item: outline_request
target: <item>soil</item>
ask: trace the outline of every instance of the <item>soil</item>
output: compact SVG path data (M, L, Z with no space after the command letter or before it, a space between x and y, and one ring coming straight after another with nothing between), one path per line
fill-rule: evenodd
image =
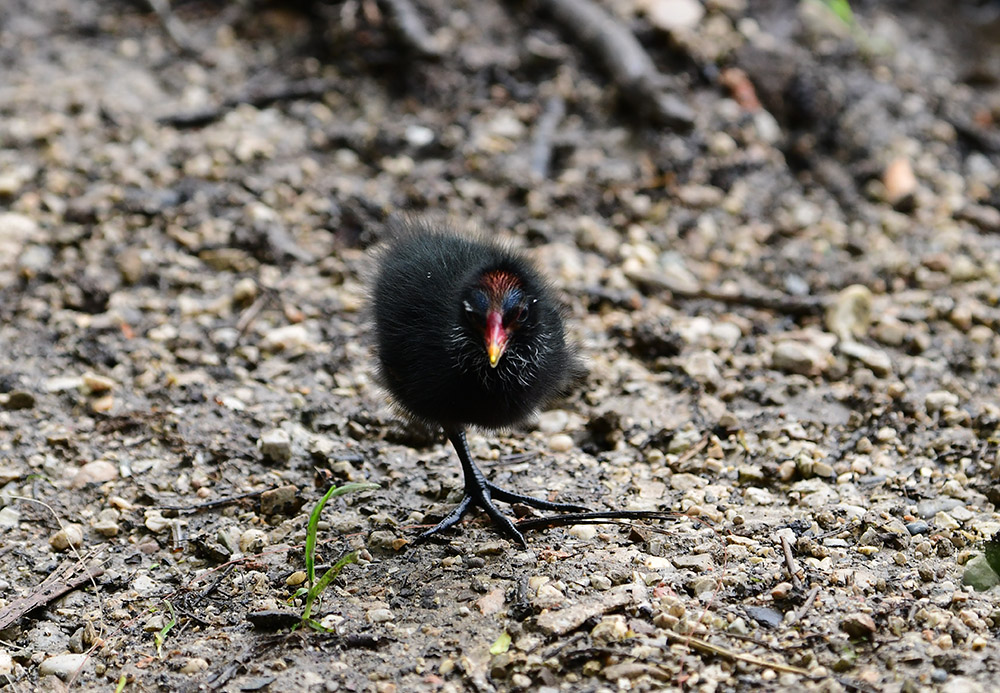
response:
M584 691L647 690L991 691L1000 662L1000 588L982 553L1000 526L997 453L1000 419L1000 11L996 2L605 1L601 27L622 32L605 44L570 25L575 2L164 2L9 0L0 9L0 681L5 690ZM403 211L501 235L531 255L557 288L587 372L571 393L516 431L471 433L470 445L490 479L510 489L605 510L666 511L668 520L532 529L525 550L498 536L480 515L421 546L412 540L460 496L459 464L439 432L418 430L399 418L374 380L365 310L370 251L388 214ZM319 569L357 551L313 612L326 631L300 627L307 517L329 485L370 480L380 488L334 498L321 515ZM627 85L613 56L632 35L652 61L643 79Z

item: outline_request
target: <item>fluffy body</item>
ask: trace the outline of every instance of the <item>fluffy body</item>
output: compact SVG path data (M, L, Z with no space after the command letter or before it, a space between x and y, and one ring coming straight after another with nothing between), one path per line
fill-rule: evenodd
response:
M560 393L576 366L572 352L566 345L560 311L550 289L530 262L520 254L499 242L431 227L423 222L396 223L390 229L391 238L382 250L373 292L374 322L380 377L399 407L415 419L449 428L472 425L488 429L505 428L526 418L547 399ZM496 368L490 365L484 346L483 332L465 314L468 295L478 287L493 291L513 281L522 293L527 310L524 318L512 332Z

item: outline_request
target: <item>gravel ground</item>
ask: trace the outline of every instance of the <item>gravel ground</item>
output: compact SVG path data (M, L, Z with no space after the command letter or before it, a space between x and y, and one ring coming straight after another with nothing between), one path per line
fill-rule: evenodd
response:
M73 690L548 691L989 691L1000 666L1000 589L982 551L1000 525L997 452L1000 420L1000 46L997 2L854 2L853 15L838 17L819 1L616 0L603 6L641 41L659 72L657 88L684 106L663 120L558 19L558 3L418 2L427 34L402 31L392 2L250 3L174 2L175 15L119 0L8 0L0 13L0 689ZM460 467L441 435L400 422L375 382L364 313L369 254L387 212L421 212L501 234L530 253L556 284L589 374L569 395L519 431L469 436L488 476L509 489L607 509L670 511L670 521L533 530L525 551L501 538L478 515L431 544L412 545L420 526L438 520L460 496ZM330 483L368 480L381 488L333 500L320 523L321 564L355 548L360 556L327 591L316 615L330 632L295 631L307 514Z

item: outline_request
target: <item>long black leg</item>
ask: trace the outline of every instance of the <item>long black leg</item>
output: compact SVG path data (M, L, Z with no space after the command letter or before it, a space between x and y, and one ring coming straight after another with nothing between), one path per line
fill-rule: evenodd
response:
M472 459L469 449L464 428L460 427L451 428L447 427L445 432L459 456L464 477L465 491L461 502L451 513L435 526L420 535L419 539L422 540L456 524L473 505L480 507L488 514L494 524L500 532L523 547L527 546L524 537L511 520L500 512L493 503L494 499L509 503L520 502L542 510L585 512L587 508L572 504L551 502L540 498L509 492L489 482Z

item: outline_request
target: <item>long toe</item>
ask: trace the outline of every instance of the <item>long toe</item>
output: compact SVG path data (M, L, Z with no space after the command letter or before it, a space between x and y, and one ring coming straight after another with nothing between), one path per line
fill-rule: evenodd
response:
M440 532L457 524L466 513L474 506L478 507L484 510L490 518L495 528L502 534L523 547L527 546L526 540L511 520L498 510L487 495L478 493L474 494L466 494L458 505L443 519L433 527L417 536L417 543L421 543Z
M468 511L473 503L475 499L469 495L465 495L457 506L443 519L433 527L420 534L417 538L418 543L422 542L434 535L457 524Z
M588 512L590 508L573 504L554 502L532 496L524 495L508 491L490 482L487 482L491 498L508 503L521 503L537 509L545 510L569 512Z
M521 532L517 529L512 521L495 507L489 499L483 498L480 505L490 517L493 523L494 527L509 539L517 543L523 548L527 548L527 543Z

